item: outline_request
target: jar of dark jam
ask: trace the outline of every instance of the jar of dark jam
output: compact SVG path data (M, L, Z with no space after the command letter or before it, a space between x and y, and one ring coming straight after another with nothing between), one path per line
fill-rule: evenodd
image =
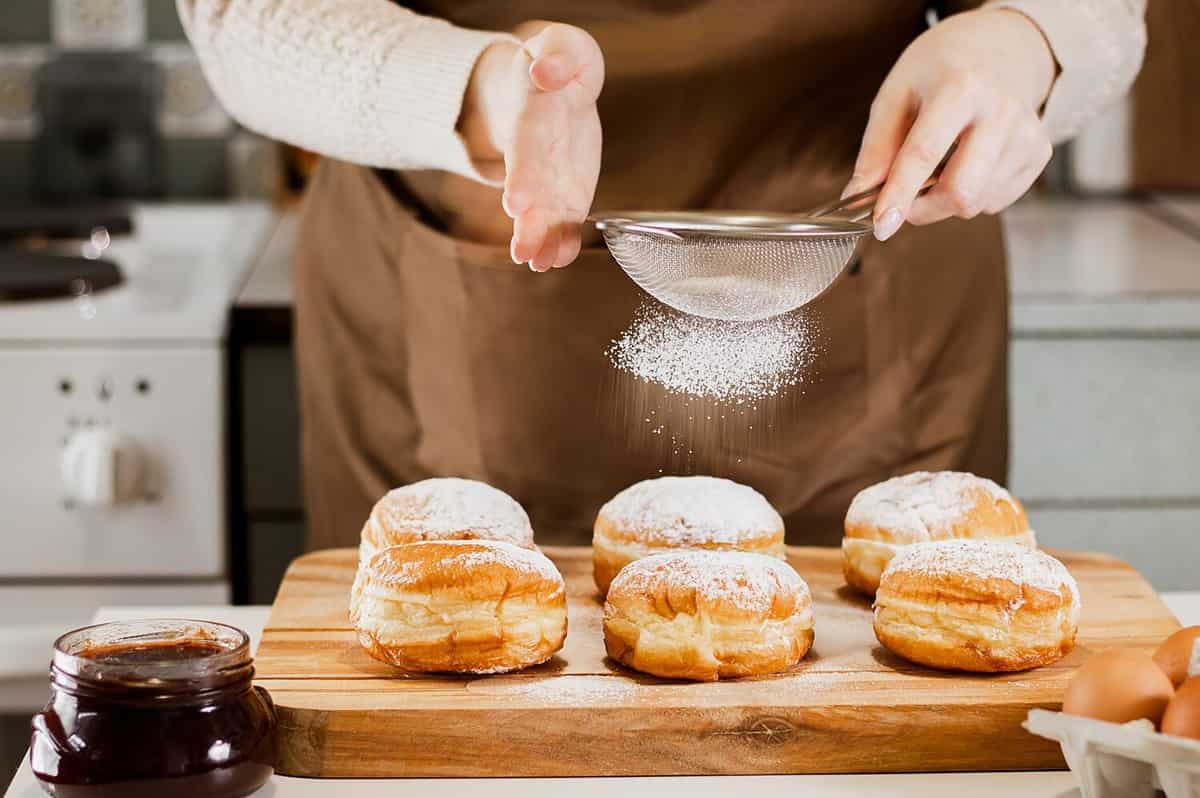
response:
M200 621L147 620L101 624L66 633L56 641L51 668L51 698L45 709L34 717L30 754L32 770L47 793L62 798L140 798L144 796L200 796L226 798L250 795L271 777L275 715L273 705L266 691L251 684L254 672L247 634L230 626Z

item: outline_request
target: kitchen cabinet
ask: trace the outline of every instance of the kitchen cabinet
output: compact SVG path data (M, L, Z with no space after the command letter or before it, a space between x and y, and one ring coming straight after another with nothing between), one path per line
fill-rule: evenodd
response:
M1200 357L1200 331L1196 337L1115 337L1054 339L1041 336L1015 339L1011 344L1013 441L1011 457L1011 487L1025 502L1091 500L1119 503L1168 502L1184 498L1200 498Z

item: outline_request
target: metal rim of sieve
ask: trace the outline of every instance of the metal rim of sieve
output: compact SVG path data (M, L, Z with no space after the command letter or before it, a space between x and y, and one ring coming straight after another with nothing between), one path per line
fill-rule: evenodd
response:
M813 238L857 238L869 233L873 227L868 223L834 218L817 218L795 214L685 211L616 211L607 213L602 217L591 217L589 221L606 234L641 233L679 240L687 237L702 236L715 236L744 239L779 240Z

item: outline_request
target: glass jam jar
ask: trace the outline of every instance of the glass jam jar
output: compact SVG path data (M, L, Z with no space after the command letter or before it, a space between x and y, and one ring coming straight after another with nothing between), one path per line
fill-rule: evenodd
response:
M67 633L56 641L51 668L51 698L45 709L34 717L30 753L31 768L47 794L64 798L92 798L156 796L200 796L230 798L248 795L264 784L271 775L276 716L267 691L251 685L254 672L247 634L235 628L210 622L178 620L144 620L90 626Z

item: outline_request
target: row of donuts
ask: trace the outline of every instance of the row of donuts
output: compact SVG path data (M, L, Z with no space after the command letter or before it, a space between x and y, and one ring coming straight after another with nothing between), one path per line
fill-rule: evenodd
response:
M603 506L595 522L593 546L594 579L605 599L604 631L607 654L620 663L657 676L705 680L785 671L805 656L814 638L812 597L807 585L785 561L783 521L765 498L747 486L712 477L665 477L632 485ZM859 493L846 517L843 557L847 582L865 592L876 591L875 628L879 642L898 655L934 667L979 671L1018 670L1052 662L1072 647L1080 606L1075 582L1060 563L1033 547L1033 537L1019 503L993 483L967 474L922 472L890 480ZM363 529L359 573L352 592L351 616L364 649L385 662L416 671L501 672L543 662L561 647L566 631L565 585L555 566L536 550L527 515L516 501L489 486L467 480L437 479L396 489L379 501Z
M861 491L853 500L844 521L843 572L848 585L874 599L874 634L889 651L916 663L940 669L980 672L1018 671L1049 664L1073 649L1081 605L1076 582L1061 562L1038 549L1023 508L1010 493L989 480L961 472L917 472L884 481ZM746 665L747 652L718 638L749 617L729 610L736 594L745 605L757 592L717 576L715 560L708 565L710 604L696 613L701 631L669 638L670 646L654 630L653 618L642 612L641 623L629 629L609 623L628 600L626 581L633 582L635 594L646 594L643 559L678 549L743 552L764 562L785 556L783 521L765 498L749 487L707 477L665 478L640 483L619 494L599 511L593 542L594 577L602 593L607 590L606 637L616 631L626 638L614 658L641 671L679 678L710 678L757 675L783 669ZM812 640L811 596L802 579L794 588L778 588L802 620L795 624L801 658ZM697 579L677 566L660 570L658 590L695 592ZM767 657L771 635L765 635L751 649L770 662L787 662L777 641L774 659ZM674 602L665 614L678 632ZM767 622L762 610L754 620Z

